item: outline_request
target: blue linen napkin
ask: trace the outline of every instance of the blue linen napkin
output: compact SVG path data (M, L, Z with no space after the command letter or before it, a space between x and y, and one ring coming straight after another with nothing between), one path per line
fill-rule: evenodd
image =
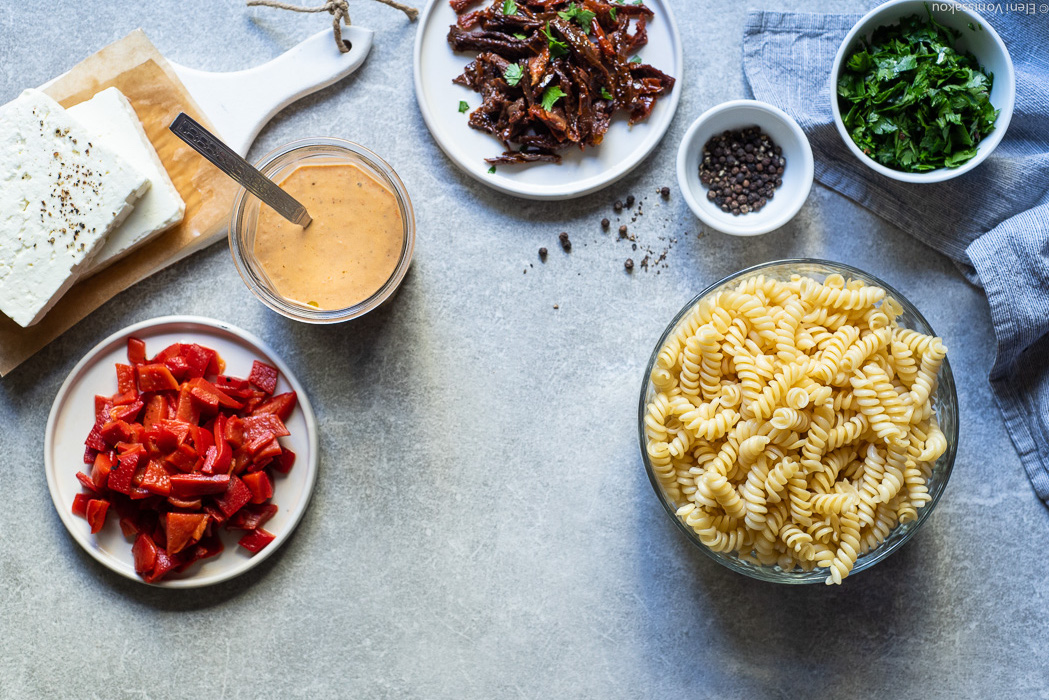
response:
M987 291L998 351L989 379L1013 442L1038 496L1049 505L1049 49L1049 15L1038 11L1048 6L1019 3L986 3L981 13L1005 41L1015 66L1017 95L1013 117L1003 140L984 164L944 184L910 185L889 180L861 164L842 142L832 120L830 70L838 47L860 15L824 15L760 11L749 13L743 32L743 73L754 98L780 106L797 120L810 139L815 158L815 179L859 203L951 258L971 281Z

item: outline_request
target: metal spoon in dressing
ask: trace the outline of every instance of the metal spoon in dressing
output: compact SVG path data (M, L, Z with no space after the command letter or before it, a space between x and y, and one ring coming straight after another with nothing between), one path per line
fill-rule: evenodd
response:
M172 132L210 162L290 222L305 228L309 226L312 220L305 207L249 163L196 121L184 113L180 113L169 127Z

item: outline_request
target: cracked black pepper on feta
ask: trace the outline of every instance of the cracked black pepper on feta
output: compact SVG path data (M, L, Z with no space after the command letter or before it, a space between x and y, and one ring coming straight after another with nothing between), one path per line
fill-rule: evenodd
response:
M107 148L94 142L85 128L68 115L58 103L40 91L30 89L0 108L0 309L21 326L36 324L73 282L78 273L110 232L131 210L135 201L149 188L149 180Z

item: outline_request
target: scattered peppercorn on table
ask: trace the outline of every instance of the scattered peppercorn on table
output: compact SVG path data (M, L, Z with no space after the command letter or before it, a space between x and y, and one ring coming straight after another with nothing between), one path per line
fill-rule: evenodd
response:
M818 186L793 222L763 238L737 239L702 228L675 186L674 156L688 123L712 105L741 96L739 55L745 6L728 0L671 0L686 52L679 108L667 134L645 162L615 185L572 202L535 202L507 197L474 182L445 157L426 130L413 93L411 62L416 27L381 3L350 3L353 21L377 31L372 55L355 76L277 116L251 149L250 160L294 139L325 135L353 140L381 154L399 173L414 203L417 229L414 263L395 298L359 320L331 327L296 324L257 302L238 277L225 244L212 246L122 293L0 381L3 507L0 522L0 697L307 697L311 698L694 697L1033 697L1049 683L1049 629L1045 625L1044 511L1025 477L987 386L992 333L986 299L944 258L844 198ZM674 312L705 286L751 264L795 256L844 261L884 279L914 301L949 347L958 387L961 439L953 476L936 511L912 541L887 560L836 587L771 585L742 577L711 562L678 531L651 490L638 450L637 405L646 359ZM190 591L147 586L109 571L81 549L56 516L41 467L45 424L52 401L70 370L99 340L130 324L168 314L195 314L234 324L264 339L298 377L317 415L320 461L313 498L295 532L273 555L236 579ZM86 12L63 0L42 12L27 3L7 6L0 27L6 70L0 73L0 104L49 79L105 44L141 25L172 61L206 70L236 70L275 57L325 24L315 15L265 13L233 3L157 1L146 10L110 2ZM813 12L866 11L865 3L790 0L765 7ZM76 29L56 39L54 17L77 17ZM1033 552L1005 575L990 572Z

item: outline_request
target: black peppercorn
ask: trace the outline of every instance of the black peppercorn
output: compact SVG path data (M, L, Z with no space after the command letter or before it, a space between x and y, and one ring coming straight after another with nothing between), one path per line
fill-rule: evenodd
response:
M699 171L700 181L707 189L707 199L725 212L737 216L760 210L772 196L774 189L781 186L785 162L781 150L757 125L734 131L726 131L711 138L704 146ZM669 188L663 187L659 193L666 198L669 194Z

